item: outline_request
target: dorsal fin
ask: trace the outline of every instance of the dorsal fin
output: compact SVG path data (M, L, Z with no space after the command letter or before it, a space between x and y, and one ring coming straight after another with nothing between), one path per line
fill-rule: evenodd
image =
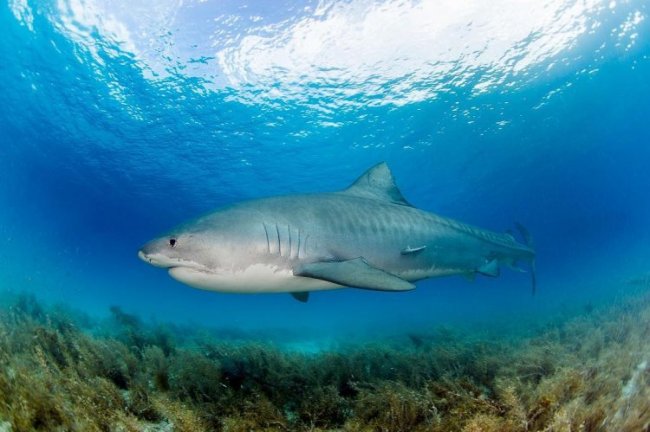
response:
M392 174L386 163L383 162L376 165L368 170L356 180L353 184L343 191L343 193L356 196L391 202L395 204L410 206L397 187Z

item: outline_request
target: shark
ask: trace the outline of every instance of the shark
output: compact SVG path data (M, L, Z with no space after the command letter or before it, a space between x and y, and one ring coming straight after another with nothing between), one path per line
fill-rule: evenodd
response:
M310 292L349 287L390 292L413 291L416 281L442 276L461 275L473 280L477 274L493 277L499 276L502 265L525 272L520 263L528 264L532 278L533 293L536 287L535 254L530 235L522 225L517 225L524 242L517 241L512 232L499 233L486 230L413 207L402 195L387 164L381 163L366 171L346 189L333 192L276 196L235 203L181 225L142 246L138 253L140 258L151 265L167 269L171 277L194 288L228 293L291 293L298 301L307 302Z

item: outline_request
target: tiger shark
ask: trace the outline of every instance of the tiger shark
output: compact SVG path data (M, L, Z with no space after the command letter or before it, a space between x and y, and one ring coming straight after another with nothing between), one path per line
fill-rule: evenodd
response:
M144 245L137 255L146 262L167 269L171 277L192 287L219 292L246 293L290 292L298 301L307 301L310 292L350 287L391 292L408 291L415 288L414 282L428 278L452 275L463 275L473 280L476 274L497 277L503 264L519 271L518 262L530 263L533 293L535 289L534 252L528 233L519 225L525 244L518 242L512 234L492 232L415 208L407 202L398 188L386 163L380 163L363 174L348 188L337 192L279 196L247 201L228 206L180 226Z

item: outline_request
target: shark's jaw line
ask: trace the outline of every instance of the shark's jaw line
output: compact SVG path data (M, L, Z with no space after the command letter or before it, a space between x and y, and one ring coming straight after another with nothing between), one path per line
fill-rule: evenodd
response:
M171 269L177 267L181 267L190 268L199 271L209 272L211 271L208 267L190 260L185 260L178 258L171 258L162 254L157 253L151 254L146 254L139 250L138 256L144 261L156 267Z
M331 282L317 279L295 276L292 270L281 268L277 266L264 264L254 264L242 270L221 269L217 270L200 269L183 266L170 267L168 271L171 277L179 281L195 288L212 291L238 293L288 292L314 291L329 289L342 288L342 286Z

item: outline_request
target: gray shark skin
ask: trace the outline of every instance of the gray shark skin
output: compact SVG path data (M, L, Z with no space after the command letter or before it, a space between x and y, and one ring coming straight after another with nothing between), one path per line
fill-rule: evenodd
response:
M534 253L527 232L519 226L527 244L518 243L511 234L490 232L415 208L406 201L396 186L388 165L381 163L367 171L348 188L339 192L271 197L234 204L178 227L169 233L144 245L139 252L139 257L152 265L167 268L172 277L192 287L214 291L243 293L290 292L299 300L306 301L310 291L351 287L387 291L407 291L415 288L413 282L427 278L460 274L472 278L477 274L498 276L502 264L518 270L517 263L521 261L530 263L535 290Z

